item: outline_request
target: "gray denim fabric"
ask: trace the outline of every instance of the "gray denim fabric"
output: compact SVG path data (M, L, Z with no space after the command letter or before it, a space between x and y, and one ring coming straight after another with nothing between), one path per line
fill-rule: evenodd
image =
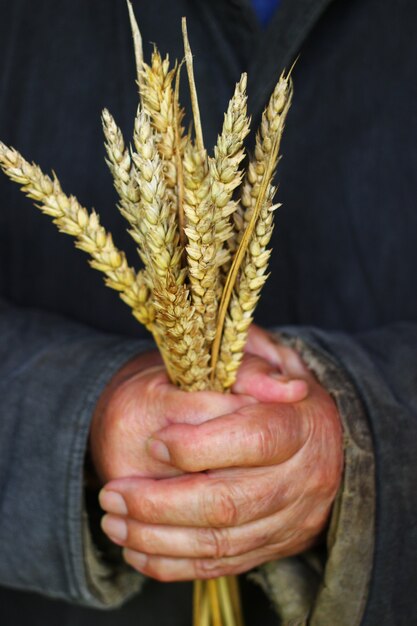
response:
M94 606L102 605L102 600L87 583L86 561L82 530L82 514L85 452L92 413L98 398L109 379L123 364L150 344L106 335L44 313L17 309L3 303L0 307L0 386L2 418L0 422L0 459L1 497L0 535L1 541L0 584L29 591L47 592L50 597L68 599Z

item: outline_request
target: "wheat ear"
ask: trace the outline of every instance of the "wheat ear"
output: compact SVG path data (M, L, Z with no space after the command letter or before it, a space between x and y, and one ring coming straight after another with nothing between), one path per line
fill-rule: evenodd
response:
M182 29L185 57L191 100L195 133L195 143L190 138L186 144L183 161L185 232L187 239L187 257L188 273L192 296L192 302L203 319L206 336L206 350L208 351L215 334L217 307L218 266L216 264L216 236L214 206L211 200L211 186L207 153L204 147L204 143L198 99L195 82L192 53L188 37L186 18L182 17Z
M249 131L249 122L246 112L246 75L244 74L238 83L225 115L222 131L218 138L213 158L209 159L209 170L207 170L207 159L205 151L200 151L190 143L187 144L184 159L185 201L185 211L187 222L186 232L188 240L187 250L189 271L193 300L198 310L202 310L209 345L215 335L218 304L218 295L221 290L219 268L228 261L228 253L223 244L233 233L228 217L235 208L235 203L231 201L232 195L241 182L242 175L239 166L244 157L243 142Z
M158 277L154 284L153 293L157 324L164 341L164 351L169 361L171 380L185 390L203 390L208 388L209 368L209 355L205 347L205 334L202 319L191 304L188 290L184 284L179 284L169 272L163 283Z
M285 119L291 104L292 94L292 83L289 75L281 75L280 79L275 87L268 104L262 115L261 125L256 135L255 151L249 163L241 192L241 199L233 216L235 224L237 242L236 249L240 242L254 212L268 164L272 160L274 162L272 172L276 169L279 146L284 127Z
M243 143L249 132L250 121L247 115L247 98L246 93L247 75L242 73L241 80L237 83L234 93L224 117L222 131L218 138L214 151L214 158L209 159L211 186L211 198L214 206L216 229L216 237L218 241L216 255L217 265L221 266L228 262L230 255L229 251L224 247L224 243L232 237L233 231L229 218L236 208L236 202L232 201L233 192L241 183L243 174L239 167L245 155Z
M264 202L254 229L251 240L240 269L238 284L233 291L227 316L226 316L219 358L216 370L216 378L221 387L227 389L233 385L243 356L243 351L247 338L248 329L253 319L253 314L260 297L261 290L268 277L267 271L271 250L267 249L273 230L273 211L280 205L272 205L272 199L276 189L271 186L269 198Z
M129 151L125 144L121 130L117 125L114 119L107 109L104 109L102 116L102 121L105 138L105 146L108 158L107 157L106 162L112 174L115 188L118 193L120 200L118 207L123 216L125 217L133 229L138 230L140 218L140 195L137 180L137 173Z
M217 310L217 303L218 267L216 259L217 251L216 229L214 207L211 199L207 157L206 151L198 151L189 140L186 147L183 161L184 173L184 207L186 227L185 232L187 239L187 264L193 304L202 315L206 331L207 349L213 339L215 333Z
M261 126L257 134L254 157L250 162L243 189L243 202L247 203L243 217L243 223L247 225L244 230L225 284L219 310L218 324L212 350L212 381L218 376L225 378L226 387L232 384L242 356L244 340L247 334L247 326L246 319L252 316L254 307L258 299L260 286L266 281L264 276L269 256L261 248L256 255L256 261L250 249L251 243L255 252L259 243L256 239L256 225L261 214L266 216L265 211L271 208L274 191L272 183L278 161L280 143L286 117L292 100L292 84L290 76L281 75L262 117ZM262 270L259 276L247 281L241 295L237 278L241 270L241 278L255 274ZM235 307L236 297L246 315L242 318ZM228 332L224 335L226 316L228 316ZM261 263L260 258L266 266L262 268L256 267L256 263ZM253 291L258 291L258 295L248 295ZM233 310L228 308L233 302Z
M163 280L169 271L181 283L184 278L184 272L180 269L182 251L179 246L179 239L175 214L172 210L170 199L167 194L163 173L163 164L157 149L151 122L147 113L139 107L135 121L134 136L134 142L136 151L131 154L137 170L137 182L140 194L140 218L138 230L132 228L131 234L139 246L139 252L151 279L156 276Z
M24 193L40 204L38 206L42 212L51 216L61 232L74 236L76 240L76 247L90 254L92 258L89 265L105 274L106 285L120 292L120 297L133 309L133 313L140 322L150 327L153 321L153 310L149 303L149 293L142 273L136 274L134 270L128 266L124 253L116 248L111 235L100 225L99 216L93 211L89 213L74 196L65 195L55 174L52 179L43 173L38 166L29 163L15 150L0 142L0 165L5 174L12 180L20 184Z
M177 66L170 70L169 57L162 59L159 51L155 48L153 52L150 66L144 63L142 75L142 90L143 108L149 115L157 137L157 146L162 159L166 185L175 209L176 205L176 191L178 180L178 162L176 153L177 145L182 156L184 145L183 130L181 123L183 112L180 108L176 109L175 93L173 87L173 81L177 71Z

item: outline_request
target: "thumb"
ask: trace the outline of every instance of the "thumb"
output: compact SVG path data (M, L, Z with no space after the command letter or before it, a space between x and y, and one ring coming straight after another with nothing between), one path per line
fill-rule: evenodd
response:
M172 424L155 433L148 442L148 452L154 458L189 473L231 467L255 467L280 464L294 455L304 444L308 438L310 426L309 421L294 405L284 404L258 404L245 407L235 413L210 420L200 425Z

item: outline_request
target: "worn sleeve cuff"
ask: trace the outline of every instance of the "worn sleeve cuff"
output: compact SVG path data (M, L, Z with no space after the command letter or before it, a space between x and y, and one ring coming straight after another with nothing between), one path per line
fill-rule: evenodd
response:
M78 415L79 420L73 443L69 476L68 513L68 536L74 581L78 588L76 594L81 602L97 608L115 608L139 591L145 578L125 564L120 555L120 550L102 550L94 539L98 533L98 525L101 514L97 502L87 507L87 494L84 482L84 468L91 417L99 397L107 383L118 370L133 357L153 347L151 342L136 342L121 340L112 346L108 344L99 371L93 371L90 379L88 392L84 396L83 402ZM94 493L94 500L98 494Z
M69 481L68 516L68 535L74 580L78 588L76 594L78 602L97 608L117 608L141 589L145 577L128 566L121 557L121 549L111 546L106 546L97 540L100 533L99 524L102 513L97 500L98 492L87 487L84 480L84 468L90 422L98 399L106 384L123 365L136 355L155 346L150 342L127 341L123 340L112 350L109 345L99 373L95 371L90 381L90 387L79 413L79 424L72 451Z
M344 448L345 462L341 486L334 504L325 549L319 548L301 555L264 564L254 576L268 594L281 618L283 626L323 626L331 623L340 626L355 626L360 623L367 599L373 560L375 512L375 468L372 441L364 408L358 394L342 364L327 353L306 333L302 336L289 333L275 334L277 340L297 350L309 368L334 399L338 407L344 431Z

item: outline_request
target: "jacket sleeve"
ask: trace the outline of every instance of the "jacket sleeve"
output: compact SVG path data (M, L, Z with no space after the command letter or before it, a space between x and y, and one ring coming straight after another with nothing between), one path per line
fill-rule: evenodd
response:
M36 591L46 595L96 607L115 606L139 589L142 578L121 565L108 568L93 546L83 511L83 469L90 421L97 400L106 383L123 364L136 354L149 347L150 343L104 334L48 314L16 308L1 302L0 307L0 395L1 409L0 432L0 543L1 547L0 570L0 584L18 589Z
M417 468L417 324L404 322L351 336L308 328L290 328L280 335L280 339L296 348L320 381L333 396L338 406L344 429L345 461L343 481L335 503L327 538L327 550L320 556L320 550L282 561L269 563L256 575L268 592L286 625L308 624L314 626L333 624L340 626L388 626L409 621L416 616L414 595L417 583L415 560L417 552L417 491L414 486Z

